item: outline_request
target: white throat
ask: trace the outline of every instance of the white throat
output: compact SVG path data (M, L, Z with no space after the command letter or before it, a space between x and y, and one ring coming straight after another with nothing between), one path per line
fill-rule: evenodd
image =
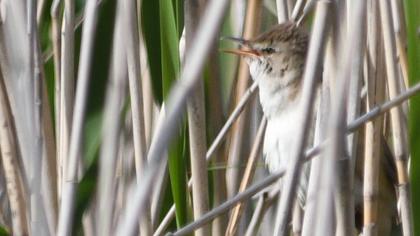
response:
M300 99L300 89L295 86L300 86L296 80L300 80L299 76L301 76L300 71L290 69L280 73L281 72L276 73L277 68L273 68L274 72L270 74L264 73L264 63L263 65L257 60L249 61L250 71L251 76L258 84L260 101L264 114L268 119L286 112L294 110L297 106Z

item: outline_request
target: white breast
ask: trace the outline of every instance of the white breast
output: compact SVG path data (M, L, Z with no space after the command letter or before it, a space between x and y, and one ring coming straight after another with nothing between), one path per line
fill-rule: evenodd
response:
M293 144L294 146L296 143L296 133L298 126L302 123L298 120L300 119L298 105L296 104L292 104L285 109L269 117L268 120L265 136L263 152L266 163L271 173L282 168L286 168L292 154L291 151L294 150Z

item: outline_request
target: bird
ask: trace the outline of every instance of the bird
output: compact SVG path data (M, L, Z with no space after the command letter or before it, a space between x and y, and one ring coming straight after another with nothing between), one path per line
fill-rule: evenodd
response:
M309 37L306 31L301 27L290 21L272 27L265 32L252 39L246 39L230 37L225 38L240 43L241 48L232 50L224 50L225 52L243 56L248 65L251 77L258 84L259 94L259 98L263 113L267 120L267 125L263 147L263 156L269 171L273 173L281 169L286 169L292 155L293 147L297 142L296 132L300 124L299 120L300 114L299 103L302 96L302 78L308 46ZM305 194L307 187L309 175L309 166L305 165L302 172L307 176L301 178L298 196L302 205L305 200Z
M231 37L224 37L238 43L242 47L223 51L242 56L248 64L251 77L258 85L259 93L259 98L263 113L267 120L267 125L263 147L263 157L270 173L287 169L293 151L297 141L296 133L301 124L299 120L301 116L299 105L302 97L303 75L309 40L309 34L300 26L290 21L273 26L253 39L247 39ZM396 197L391 185L396 182L392 176L396 171L392 164L382 161L381 166L382 179L386 184L380 189L379 196L389 202L393 202ZM310 169L310 163L305 163L301 171L301 176L297 193L300 207L304 208L308 186ZM378 224L378 232L386 232L390 231L392 220L395 216L396 209L390 208L385 217L380 218ZM359 213L362 206L362 193L355 193L356 203L356 218L362 219ZM361 191L363 174L357 164L355 177L360 183L355 187ZM312 145L314 133L313 125L306 133L308 142L307 146ZM316 100L311 124L314 124L318 100ZM384 153L384 160L392 160L388 150L388 154ZM360 223L357 227L360 233L361 229ZM385 233L383 235L390 235Z

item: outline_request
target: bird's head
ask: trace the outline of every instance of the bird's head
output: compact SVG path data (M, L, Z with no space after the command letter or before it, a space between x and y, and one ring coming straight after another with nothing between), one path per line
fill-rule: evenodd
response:
M276 25L267 31L252 39L246 39L231 37L225 37L224 39L230 40L238 43L241 47L237 49L222 50L225 52L243 56L249 65L252 74L254 78L262 73L277 76L284 72L288 60L300 59L304 60L307 49L308 37L306 33L294 23L290 22Z

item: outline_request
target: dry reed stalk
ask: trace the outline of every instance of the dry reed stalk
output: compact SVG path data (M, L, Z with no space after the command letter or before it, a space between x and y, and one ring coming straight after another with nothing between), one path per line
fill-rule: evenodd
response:
M378 215L378 207L380 155L380 149L382 134L383 120L378 120L366 123L365 131L364 168L364 178L363 191L364 207L363 220L364 224L363 235L375 235L379 232L377 231ZM383 45L380 39L379 12L377 1L368 1L368 32L367 71L367 100L366 104L368 112L374 106L383 102L385 94L384 82L379 80L384 79L383 70Z
M263 192L259 198L252 217L251 222L250 222L245 235L248 236L257 235L259 227L261 223L266 212L269 208L275 201L278 197L279 191L279 189L274 188L274 189L268 192Z
M61 44L61 40L60 27L61 23L60 14L61 0L54 0L51 6L51 19L52 39L54 67L54 105L55 115L54 113L55 121L55 126L56 148L56 157L59 158L61 157L59 145L60 143L60 116L61 118L60 111L61 111L60 107L61 81L60 77L61 73L61 50L60 52ZM57 172L58 192L58 198L60 198L61 194L63 179L61 164L60 160L58 165L56 165Z
M85 120L86 103L90 77L89 77L93 47L94 37L96 28L98 9L97 9L95 0L91 0L86 3L85 12L85 18L82 36L80 59L79 63L78 80L75 99L74 116L72 120L72 130L68 158L69 156L68 170L62 192L59 220L58 224L57 235L62 236L67 235L71 235L72 227L71 229L74 210L74 206L76 187L78 181L77 176L77 171L79 163L81 159L80 153L81 149L84 118Z
M396 41L396 45L398 56L398 60L402 74L402 79L404 83L404 90L409 86L408 79L408 65L406 47L407 43L406 33L405 31L406 27L403 8L401 1L390 1L391 3L392 16L394 28L394 32Z
M160 221L161 208L164 198L163 192L167 186L169 177L167 165L168 161L167 160L167 155L168 155L167 151L162 155L165 155L166 159L162 162L160 168L159 166L158 173L159 179L155 180L155 187L153 193L151 204L152 228L157 230L152 235L160 235L164 233L158 234L159 229L157 224L160 223L159 227L165 224L165 227L170 224L172 220L175 215L175 205L172 206L166 216ZM165 116L165 103L162 104L160 111L157 118L159 123ZM172 216L171 214L172 211Z
M258 158L261 153L262 142L264 138L265 129L267 124L267 119L263 118L258 129L248 160L244 174L239 188L239 192L243 192L249 185L253 177L255 170ZM226 234L231 236L236 235L237 230L240 219L246 204L238 204L232 211L226 232Z
M354 230L354 218L352 198L347 196L352 194L351 186L347 186L352 183L351 177L352 168L350 160L346 152L346 120L354 114L347 115L348 109L355 109L349 112L357 113L354 105L357 101L350 102L349 95L351 82L358 82L350 80L360 80L360 69L362 58L364 28L363 27L365 20L365 10L366 4L362 1L357 1L351 9L350 14L353 20L350 26L347 34L350 44L345 44L339 41L341 48L341 58L338 62L340 70L337 74L338 78L335 87L335 97L332 101L331 115L330 115L328 131L330 141L325 154L326 156L323 163L324 171L321 175L319 181L320 190L323 194L318 197L317 218L315 231L315 235L329 235L336 230L338 235L352 235ZM353 86L356 91L358 86ZM349 104L354 107L348 107Z
M45 9L46 4L46 0L39 0L37 1L36 12L36 20L38 28L41 22L41 19Z
M20 179L22 174L17 163L17 156L16 143L12 126L10 108L8 108L8 104L5 87L3 83L3 76L0 70L0 140L1 160L5 179L7 183L6 186L9 202L11 214L12 232L15 235L28 235L28 223L26 213L27 209L26 208L23 190Z
M295 201L292 216L292 233L294 236L298 236L301 235L303 223L303 210L300 206L298 202L299 201Z
M57 162L56 137L54 134L54 123L52 117L52 112L49 101L45 73L42 65L40 68L40 79L41 87L40 89L42 102L41 117L43 142L42 147L43 148L42 171L41 182L42 180L43 203L45 207L45 212L49 230L51 232L55 232L56 230L58 210L58 191L57 168ZM38 62L42 62L40 47L38 40L37 53Z
M74 65L75 61L74 45L75 9L75 2L72 0L64 0L64 10L62 23L61 38L62 41L61 46L61 56L60 94L59 98L60 104L60 122L59 135L58 152L60 155L58 158L61 169L60 173L62 177L61 180L65 181L69 167L68 162L70 134L72 129L71 122L72 122L75 80Z
M348 74L340 78L349 80L347 98L347 104L346 113L347 111L346 124L360 116L361 98L360 93L363 80L363 62L366 45L366 15L365 11L366 7L366 3L361 3L356 1L348 2L349 17L348 24L348 34L346 38L349 40L348 47L348 54L351 54L349 61L347 62ZM337 172L339 181L336 190L336 204L337 234L344 235L348 235L353 233L355 227L354 212L354 171L356 159L358 152L358 131L347 137L346 149L349 153L344 156L338 157Z
M318 200L319 192L319 179L322 172L322 161L320 158L316 158L311 161L311 172L309 177L309 181L307 193L303 223L302 228L302 235L312 235L315 226L317 205L315 204ZM330 110L330 94L329 81L330 77L324 75L322 85L320 89L320 95L315 124L314 141L315 146L322 144L322 141L326 139L326 130L328 123L327 121ZM331 41L327 45L324 65L328 64L327 58L331 57ZM329 39L331 40L331 34Z
M275 229L274 233L277 235L286 235L288 222L290 218L290 214L296 192L297 184L299 177L302 161L304 154L304 148L307 142L307 137L305 134L309 128L316 88L317 88L317 75L319 75L320 70L319 70L325 43L325 37L327 30L327 24L328 8L329 2L324 1L320 1L317 5L316 13L308 51L305 69L303 76L303 87L302 96L300 107L300 112L301 116L297 122L302 124L297 131L297 143L293 148L288 170L285 177L277 211L277 214L275 222Z
M277 17L278 21L279 24L285 22L289 19L288 6L288 1L286 0L276 0Z
M204 90L204 84L202 78L199 78L195 86L187 103L187 109L189 136L190 155L192 182L192 195L193 215L194 219L197 219L203 215L209 208L208 171L207 173L206 151L207 147L206 140L206 122ZM186 54L191 48L190 46L196 33L198 24L205 2L201 0L192 0L185 3L185 43L186 45L185 50ZM201 236L210 235L211 230L210 226L206 226L196 231L196 235Z
M111 71L107 86L106 99L104 107L104 120L102 130L102 143L100 152L98 184L99 205L97 212L99 219L97 231L100 235L113 235L112 225L116 208L115 200L116 196L115 191L117 187L116 178L116 170L119 145L120 128L122 107L124 102L126 87L127 68L126 61L127 57L125 45L123 38L125 31L124 26L126 23L124 16L128 13L124 11L124 2L120 1L116 6L116 13L115 28L113 37ZM149 227L147 231L152 231ZM150 228L150 220L148 223Z
M407 139L404 127L402 122L403 116L402 110L400 107L396 107L390 110L393 141L393 148L398 177L398 193L401 206L401 217L403 229L403 236L413 235L412 209L411 205L409 180L407 168ZM385 56L388 88L389 96L391 99L395 98L400 91L400 84L398 75L397 64L395 61L396 56L395 43L395 37L392 22L392 17L390 9L389 2L384 0L379 1L379 5L384 43L385 49L386 47Z
M209 137L214 138L218 133L212 133L212 130L216 132L222 128L224 119L223 106L221 84L219 58L218 60L219 53L216 49L210 54L209 65L209 78L206 85L208 89L208 97L210 97L209 106L209 115L211 122L210 121L207 128L209 131ZM226 170L222 168L213 171L213 181L215 186L217 186L217 191L213 191L213 207L221 204L227 199L226 174ZM212 234L215 236L223 236L226 229L228 220L227 215L222 215L214 220L212 224ZM222 146L216 151L216 154L211 164L215 166L227 163L227 156L224 151L226 148L222 142Z
M124 6L125 26L126 44L130 49L126 50L127 56L128 70L130 101L132 119L132 123L134 150L134 157L135 161L137 182L140 182L140 177L143 169L147 163L147 151L144 120L144 112L142 90L142 83L140 79L141 72L140 69L140 63L139 32L137 22L137 16L135 4L133 1L129 0L124 2ZM152 227L150 207L150 201L146 201L145 215L140 222L140 231L142 235L152 235Z
M52 136L46 137L47 134L53 134L44 132L44 118L47 118L48 113L44 113L45 107L43 97L45 89L43 89L42 70L43 65L40 54L38 32L36 21L37 4L37 0L30 0L27 5L27 28L29 55L28 65L29 73L28 82L30 94L28 106L29 114L32 118L30 124L32 127L31 131L34 138L32 141L32 150L30 176L31 200L30 208L31 216L31 234L36 235L51 233L55 228L55 226L50 225L46 218L47 216L51 216L43 203L46 197L51 197L49 191L42 193L42 174L51 171L48 168L42 172L42 165L48 163L49 159L45 161L43 157L47 157L52 153L47 153L45 147L48 149L51 143L45 143L45 138L52 138ZM50 187L47 183L45 186ZM47 114L47 116L42 115Z
M231 135L228 160L228 165L234 167L226 171L227 178L228 196L232 196L237 192L242 171L239 167L244 160L241 158L247 155L242 155L242 151L246 152L243 145L244 133L245 126L248 120L248 113L245 111L243 115L238 120L235 125ZM262 0L252 0L248 1L245 19L243 38L248 39L253 38L258 32L260 20L260 13L262 4ZM247 64L243 58L240 58L237 80L236 89L234 93L236 105L240 99L244 94L249 82L249 69Z
M302 11L304 7L304 4L305 0L297 0L292 12L290 19L295 22L297 22L298 18L298 16Z
M324 63L323 79L319 107L316 122L315 137L314 142L318 144L327 138L327 128L329 124L328 120L330 113L331 96L333 97L335 82L337 75L337 64L339 56L338 54L339 42L344 36L345 28L345 21L346 15L345 2L341 1L334 1L331 5L332 10L330 16L332 20L331 23L331 29L328 36L325 54ZM308 199L305 206L305 213L302 232L303 235L312 235L317 222L318 205L317 203L320 197L319 190L321 186L319 186L319 181L324 170L323 167L323 160L319 159L316 159L311 162L311 170L308 189L307 198ZM314 1L308 1L304 10L304 15L310 8ZM303 15L300 19L304 19Z

